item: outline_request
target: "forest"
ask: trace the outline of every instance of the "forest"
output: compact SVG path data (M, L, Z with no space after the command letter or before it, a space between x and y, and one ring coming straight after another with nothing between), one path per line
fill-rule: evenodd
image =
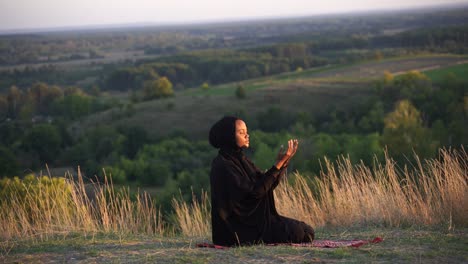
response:
M172 197L180 193L188 200L208 189L210 164L217 152L208 144L207 137L192 133L191 128L180 129L158 127L157 123L182 121L195 112L200 126L207 131L214 120L226 114L235 115L245 120L249 128L252 146L247 153L262 170L270 167L279 148L288 138L299 138L301 147L290 169L312 177L319 177L325 160L345 156L355 163L362 163L369 166L390 156L402 167L415 165L414 154L422 158L437 158L440 148L464 149L468 143L468 55L468 8L457 9L390 12L379 14L353 14L186 26L21 34L0 36L0 177L9 178L31 174L49 175L49 168L69 168L73 174L79 168L88 179L104 180L104 174L112 175L113 183L151 189L158 193L159 203L168 210ZM272 97L269 88L298 85L305 89L298 80L316 83L320 89L337 94L321 102L318 110L307 103L294 108L272 98L268 104L258 105L248 101ZM426 70L382 70L364 78L356 76L335 77L353 66L369 63L383 64L396 59L436 60L442 56L449 56L455 61L454 65ZM225 98L232 104L232 108L217 108L216 102ZM312 103L316 95L312 92L302 95ZM211 108L209 113L199 111L200 103ZM330 75L326 77L313 77L316 72ZM152 123L157 129L149 128L142 119ZM158 119L160 113L165 113L167 120ZM144 111L151 106L156 112ZM331 84L340 86L335 92ZM182 110L182 105L194 104ZM358 98L350 101L353 94Z

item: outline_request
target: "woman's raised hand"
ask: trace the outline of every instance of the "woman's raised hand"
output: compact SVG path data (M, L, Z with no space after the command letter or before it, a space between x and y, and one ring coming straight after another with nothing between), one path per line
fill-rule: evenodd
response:
M298 140L296 139L290 139L288 142L288 147L285 152L283 146L281 146L280 150L277 156L277 160L275 166L279 169L284 166L288 164L290 159L294 156L297 151L298 147Z

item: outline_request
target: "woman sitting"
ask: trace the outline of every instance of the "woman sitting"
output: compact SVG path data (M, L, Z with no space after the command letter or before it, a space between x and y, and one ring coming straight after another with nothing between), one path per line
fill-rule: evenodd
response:
M242 150L249 147L249 136L245 122L235 117L224 117L213 125L209 133L209 143L220 151L213 161L210 174L211 194L212 239L214 244L226 246L237 245L247 245L261 243L300 243L311 242L314 238L314 229L303 222L282 216L276 211L273 190L279 184L280 178L289 162L296 152L298 147L298 140L289 140L286 152L280 150L277 160L268 171L262 173L244 154Z

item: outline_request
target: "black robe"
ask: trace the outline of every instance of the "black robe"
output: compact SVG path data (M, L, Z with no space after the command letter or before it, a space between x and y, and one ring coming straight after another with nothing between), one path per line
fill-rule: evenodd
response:
M314 236L314 230L303 222L281 216L276 211L273 193L273 189L277 186L284 169L279 170L274 166L265 173L261 172L248 158L244 156L241 150L231 150L221 149L217 157L213 160L210 174L211 192L212 239L214 244L227 246L236 245L244 245L260 243L282 243L291 242L295 243L310 242Z

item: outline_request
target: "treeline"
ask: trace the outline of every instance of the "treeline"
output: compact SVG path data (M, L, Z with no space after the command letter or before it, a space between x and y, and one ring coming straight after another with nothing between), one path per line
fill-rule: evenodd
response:
M7 93L0 95L0 150L1 154L0 169L1 176L17 174L20 168L36 169L45 163L55 166L63 150L74 144L69 127L70 123L82 117L114 107L116 103L95 95L88 94L78 87L62 87L41 83L37 83L26 89L22 90L15 86L10 87Z
M378 35L374 36L360 33L354 34L323 36L312 37L305 41L285 43L238 50L232 49L212 49L201 51L186 52L151 60L142 60L114 65L101 65L94 69L76 69L72 71L66 71L50 64L39 67L28 67L0 72L0 92L13 85L20 87L27 87L39 81L56 85L72 85L84 79L95 78L99 81L94 84L106 90L127 91L142 90L145 82L154 80L160 77L167 77L176 90L199 86L203 83L216 84L237 81L326 65L347 63L426 52L466 54L468 45L468 26L441 27L411 30L387 36ZM88 85L87 89L91 89L93 85Z
M104 75L109 71L114 71L114 68L106 65L88 67L90 66L76 67L60 67L59 65L49 64L38 66L26 66L23 68L18 68L0 71L0 93L6 93L11 86L16 86L25 89L39 82L47 83L49 85L53 85L65 87L68 86L78 86L85 91L89 93L93 93L93 90L96 90L96 83L92 81L85 81L96 79L100 74Z
M24 90L21 89L16 86L11 86L6 93L0 95L0 121L11 120L30 120L34 118L43 118L47 117L60 118L68 120L72 120L109 108L110 105L96 96L100 90L96 90L94 95L88 94L78 87L67 87L63 88L55 85L49 85L45 83L39 82Z
M137 90L142 87L144 82L162 76L166 77L173 83L176 90L180 90L186 88L200 85L206 82L212 84L216 84L242 80L286 72L302 68L307 68L325 65L328 60L311 55L300 56L299 54L287 54L287 56L273 56L268 53L259 53L225 50L214 50L212 51L194 52L187 54L168 57L159 59L155 62L145 63L140 63L134 67L130 67L116 70L103 80L102 88L108 90L118 90L122 91Z
M173 83L176 90L200 85L206 82L213 84L225 83L266 76L275 74L331 64L347 63L372 59L380 59L401 54L406 49L406 53L417 52L444 52L465 54L468 46L468 26L426 30L415 30L387 37L371 37L364 35L353 35L340 38L332 37L312 41L272 45L242 50L206 50L159 58L150 62L140 61L133 66L116 70L103 79L101 85L104 89L125 91L139 89L145 81L156 76L165 76ZM343 52L350 50L361 50L358 52ZM395 46L401 49L386 49Z
M454 53L461 54L466 54L468 50L468 26L462 25L463 26L441 27L437 27L433 28L412 30L400 33L390 36L379 36L369 40L369 46L378 47L401 47L423 49L430 51Z
M100 58L109 56L114 51L144 52L147 54L170 55L182 52L205 49L240 48L289 42L291 41L300 42L321 38L325 36L337 36L342 37L357 34L369 36L375 36L383 34L386 30L427 28L460 25L468 24L466 5L458 8L416 10L370 14L354 14L330 16L322 16L232 23L159 27L132 27L121 29L101 29L79 30L68 32L40 33L9 35L0 36L0 65L12 65L17 64Z

